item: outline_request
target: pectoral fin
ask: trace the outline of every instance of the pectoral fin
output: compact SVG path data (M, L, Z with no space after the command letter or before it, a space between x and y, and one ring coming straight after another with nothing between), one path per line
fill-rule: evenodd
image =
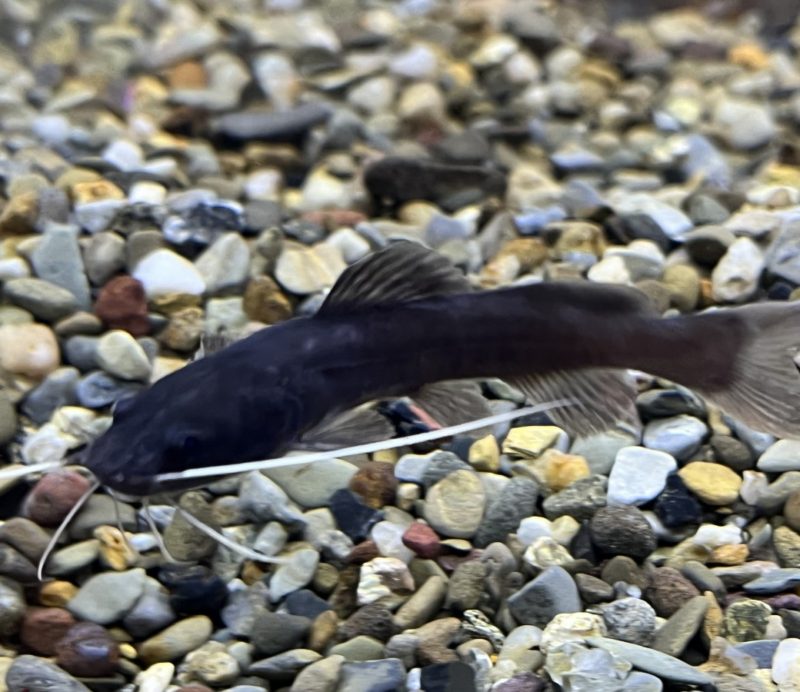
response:
M434 383L425 386L408 397L441 426L451 426L486 417L492 414L486 400L482 395L479 387L474 381L459 380Z
M295 448L301 449L323 451L353 445L380 441L392 438L395 434L394 428L390 422L376 411L367 405L326 417L316 426L302 435Z

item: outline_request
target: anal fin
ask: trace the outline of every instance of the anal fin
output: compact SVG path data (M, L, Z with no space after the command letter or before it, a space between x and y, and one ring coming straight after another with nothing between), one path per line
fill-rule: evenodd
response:
M582 436L610 429L622 423L638 428L640 423L635 406L636 389L632 378L624 370L601 368L587 368L569 371L558 371L509 379L510 383L525 393L529 400L534 403L556 399L571 399L574 405L548 411L548 415L555 424L572 434Z
M302 435L295 448L317 451L325 451L353 445L380 441L392 438L395 434L394 428L388 420L368 405L364 405L344 412L327 416L319 424Z

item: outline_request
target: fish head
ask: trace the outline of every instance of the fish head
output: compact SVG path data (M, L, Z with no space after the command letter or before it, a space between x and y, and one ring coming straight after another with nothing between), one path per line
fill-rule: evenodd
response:
M112 425L88 447L84 464L104 486L127 496L142 497L166 491L186 489L209 483L211 479L171 481L167 487L157 479L159 475L260 459L282 452L293 437L292 414L278 391L272 401L261 392L257 407L247 392L248 384L237 378L219 376L200 365L206 361L199 361L165 377L143 392L120 401L114 408Z

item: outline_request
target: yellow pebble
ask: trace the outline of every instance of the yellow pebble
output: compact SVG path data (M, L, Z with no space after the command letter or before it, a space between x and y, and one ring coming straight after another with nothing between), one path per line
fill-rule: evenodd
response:
M566 434L556 426L524 426L511 429L508 434L503 444L503 453L520 457L537 458L546 450L556 445L559 439Z
M557 492L568 487L577 480L590 476L591 472L585 457L577 455L567 454L554 449L548 449L542 455L540 462L544 467L544 481L549 490Z
M495 472L499 470L500 464L500 453L499 446L496 439L493 435L488 435L474 442L469 449L468 459L470 464L478 471Z
M767 68L770 63L770 56L761 46L753 42L746 42L732 47L729 51L728 57L731 62L751 70L759 70Z
M746 561L749 554L749 550L746 544L730 544L720 546L711 551L709 558L709 562L714 564L730 566L743 564Z
M689 489L705 503L715 506L720 506L733 503L738 497L741 486L743 480L731 469L718 463L695 461L688 464L679 471L679 475Z
M39 601L43 606L52 607L63 607L78 593L78 587L67 581L52 581L43 584L39 593Z

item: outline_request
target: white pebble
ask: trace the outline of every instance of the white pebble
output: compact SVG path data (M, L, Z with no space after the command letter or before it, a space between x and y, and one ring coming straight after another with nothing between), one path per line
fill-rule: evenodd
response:
M712 524L702 524L698 529L692 538L693 543L700 545L710 550L726 545L740 544L743 540L741 529L732 524L728 524L720 526Z
M639 506L645 504L659 495L664 489L668 474L678 469L676 460L668 453L637 446L629 446L621 449L617 454L609 478L607 497L608 504Z
M772 665L772 679L779 685L781 690L791 692L800 689L800 638L789 638L780 642L774 654Z
M172 293L180 293L192 295L200 295L204 292L206 287L205 282L201 274L191 262L169 249L158 249L145 256L137 265L133 273L134 277L142 283L149 299Z

